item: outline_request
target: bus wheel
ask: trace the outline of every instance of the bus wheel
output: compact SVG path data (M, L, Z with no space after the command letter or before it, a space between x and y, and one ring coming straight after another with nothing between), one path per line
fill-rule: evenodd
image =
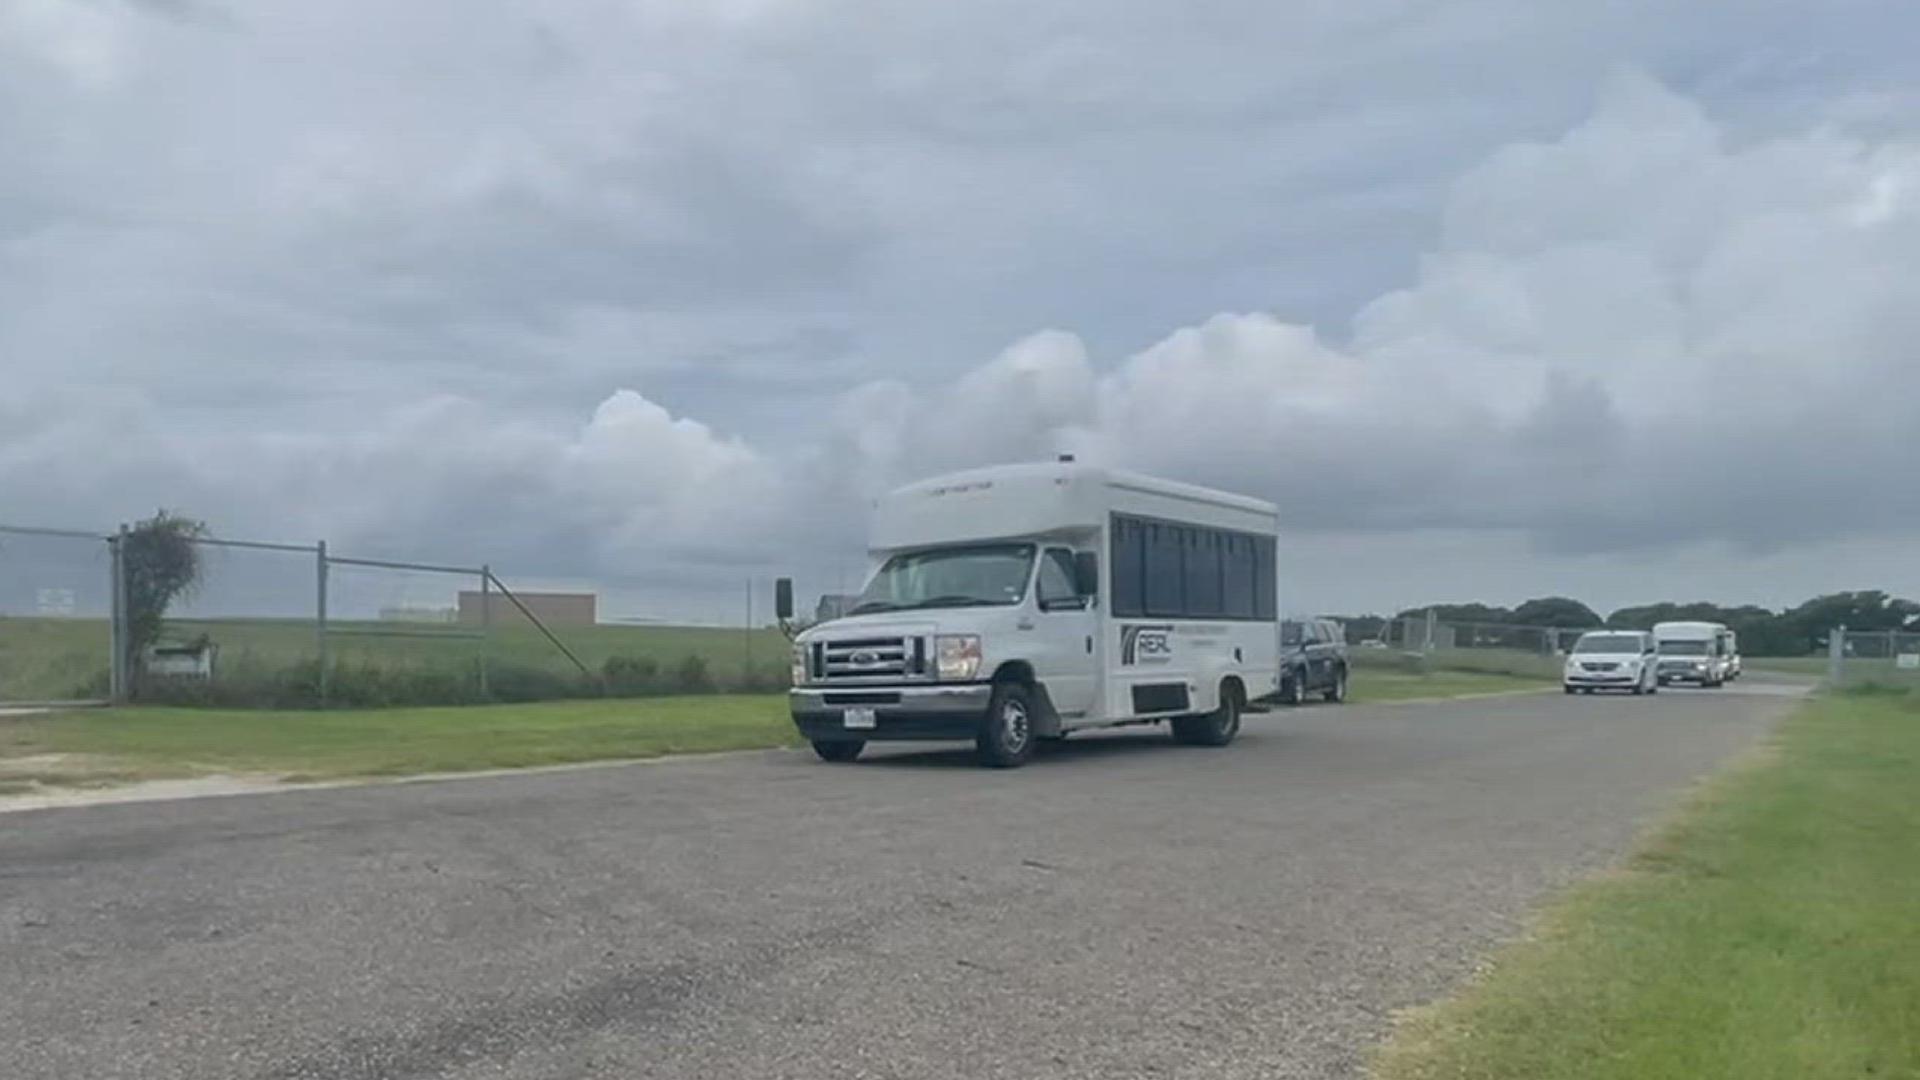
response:
M1031 694L1027 687L1016 682L1003 682L996 686L976 741L976 748L982 764L997 768L1012 768L1025 764L1033 752L1035 738L1032 721L1033 709Z
M1174 739L1183 745L1224 746L1231 742L1238 733L1241 723L1241 705L1239 692L1230 686L1222 688L1219 708L1214 712L1198 716L1181 717L1171 721Z

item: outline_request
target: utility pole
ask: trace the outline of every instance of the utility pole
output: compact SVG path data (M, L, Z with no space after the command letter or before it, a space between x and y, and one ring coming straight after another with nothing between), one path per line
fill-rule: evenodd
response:
M330 684L327 631L328 609L328 579L329 565L327 553L327 542L323 539L316 543L316 653L318 660L318 680L317 684L319 703L323 708L328 704Z

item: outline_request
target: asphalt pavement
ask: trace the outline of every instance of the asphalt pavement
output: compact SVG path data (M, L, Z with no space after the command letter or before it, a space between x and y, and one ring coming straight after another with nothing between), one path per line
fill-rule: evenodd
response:
M9 1078L336 1078L1317 1077L1354 1075L1397 1009L1445 994L1555 889L1616 859L1637 832L1676 805L1689 781L1752 744L1793 704L1792 689L1755 683L1646 698L1540 695L1405 706L1312 706L1249 719L1240 741L1225 749L1176 747L1156 733L1073 738L1017 772L982 771L963 752L891 747L847 767L784 751L600 770L0 814L0 1073Z

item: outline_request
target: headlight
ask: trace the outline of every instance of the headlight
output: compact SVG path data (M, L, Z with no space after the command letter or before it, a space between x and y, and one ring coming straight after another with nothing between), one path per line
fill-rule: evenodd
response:
M809 673L806 647L796 644L791 651L791 667L790 680L792 685L797 686L803 685L808 681Z
M936 638L937 677L944 681L969 681L977 678L981 665L981 643L979 635L941 635Z
M1697 661L1692 664L1694 670L1699 671L1706 671L1709 665L1704 661Z

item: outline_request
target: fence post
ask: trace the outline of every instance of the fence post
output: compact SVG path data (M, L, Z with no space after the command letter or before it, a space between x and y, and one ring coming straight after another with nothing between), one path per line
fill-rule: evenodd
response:
M1437 616L1435 609L1428 608L1425 614L1424 638L1421 652L1431 654L1435 648Z
M1829 632L1829 664L1828 677L1830 685L1838 688L1844 681L1844 653L1846 633L1846 627L1842 625Z
M327 551L327 542L323 539L316 543L316 643L318 662L318 694L320 706L324 708L329 703L330 680L327 633L328 609L328 587L329 565Z
M115 704L125 704L130 695L129 662L131 649L124 556L125 542L130 531L127 525L121 524L117 534L108 538L110 553L110 602L111 606L110 629L110 700Z
M492 593L490 565L484 564L481 568L480 611L480 644L479 685L480 695L484 700L490 696L489 681L489 663Z

